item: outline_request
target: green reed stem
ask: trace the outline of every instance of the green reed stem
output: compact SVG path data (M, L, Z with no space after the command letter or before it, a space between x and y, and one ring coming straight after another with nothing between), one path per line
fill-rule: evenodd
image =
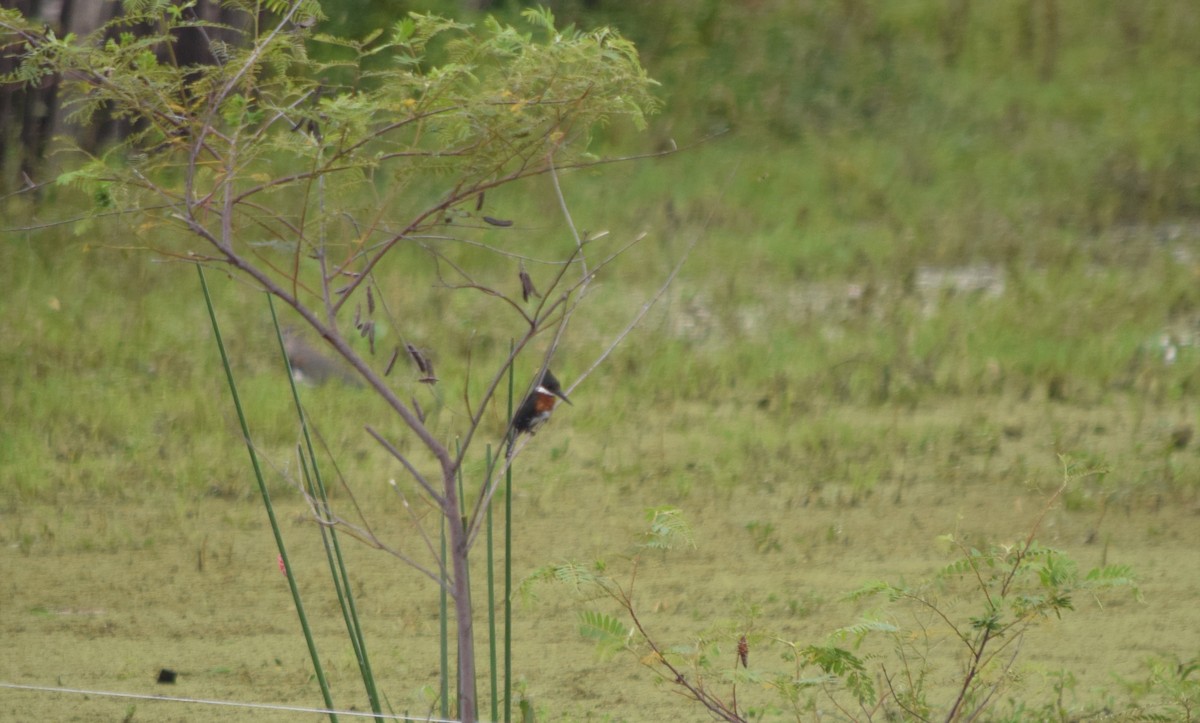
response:
M334 705L326 676L321 665L314 638L307 618L266 484L252 441L246 418L234 378L213 305L210 291L201 266L196 266L207 309L244 440L255 476L266 510L306 642L326 707L330 712L330 720L336 722L338 717L332 712Z

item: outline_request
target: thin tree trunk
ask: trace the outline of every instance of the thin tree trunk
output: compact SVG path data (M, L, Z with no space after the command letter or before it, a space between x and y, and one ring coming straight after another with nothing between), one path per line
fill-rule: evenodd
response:
M453 466L444 468L444 494L446 503L444 512L450 532L450 552L453 572L452 591L455 606L458 662L458 718L465 723L475 723L477 714L477 703L475 699L476 665L473 641L473 617L469 575L468 539L457 491L456 474Z

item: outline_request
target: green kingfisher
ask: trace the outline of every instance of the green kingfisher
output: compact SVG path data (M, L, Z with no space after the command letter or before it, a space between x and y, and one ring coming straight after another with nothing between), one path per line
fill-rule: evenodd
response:
M538 428L548 420L559 399L572 404L562 390L560 383L548 368L538 384L522 403L512 419L508 450L510 457L517 437L521 433L535 434Z

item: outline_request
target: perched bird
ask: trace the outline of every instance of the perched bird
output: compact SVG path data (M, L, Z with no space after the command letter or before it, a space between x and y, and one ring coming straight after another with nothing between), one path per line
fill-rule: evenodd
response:
M517 436L522 433L535 434L538 428L548 420L559 399L572 404L562 390L561 385L548 368L538 384L520 406L513 417L508 442L508 453L511 457Z
M285 329L283 334L285 350L287 354L295 381L315 385L321 385L331 380L336 380L351 386L360 386L361 382L351 373L344 363L325 355L304 341L295 329Z

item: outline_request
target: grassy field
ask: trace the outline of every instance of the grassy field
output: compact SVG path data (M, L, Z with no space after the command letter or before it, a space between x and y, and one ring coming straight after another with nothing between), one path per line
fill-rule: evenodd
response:
M920 610L844 597L867 580L922 580L954 558L938 537L949 532L977 546L1023 540L1067 470L1080 473L1040 524L1038 539L1069 554L1083 569L1114 563L1132 565L1144 600L1122 592L1074 600L1076 610L1036 628L1023 640L995 719L1073 719L1100 711L1180 716L1191 685L1124 686L1150 676L1148 660L1195 661L1200 654L1200 443L1194 442L1200 375L1200 12L1184 1L1139 4L1060 2L1056 28L1007 4L905 2L887 5L760 3L657 3L613 17L641 44L650 73L663 81L668 110L645 137L610 128L603 141L625 154L730 131L668 158L594 169L563 178L579 226L609 231L614 247L645 231L646 239L599 281L554 362L559 377L570 383L656 288L693 239L699 241L676 283L600 372L590 377L520 459L514 523L516 576L560 560L619 560L642 527L645 508L673 504L692 523L697 547L648 559L637 578L643 619L666 646L716 639L732 667L737 631L754 630L751 664L763 672L787 667L770 637L816 643L868 616L899 624L924 646L932 701L944 702L960 671L954 643ZM137 250L157 242L132 222L108 218L21 232L13 229L84 212L67 190L52 190L37 209L7 198L0 264L0 543L0 629L11 653L0 662L0 681L154 694L158 668L178 669L177 695L300 705L320 700L242 447L193 269ZM294 487L297 432L261 294L211 276L256 435L333 676L338 704L364 706L351 654L320 573L318 536ZM704 717L630 657L600 657L578 633L579 599L549 588L517 608L515 665L521 696L543 720L655 720ZM385 271L390 304L435 356L442 382L434 389L398 374L400 397L418 396L444 439L460 430L468 355L478 364L504 353L515 323L478 295L440 292L429 259L413 251ZM351 563L382 685L396 710L428 714L436 688L437 598L428 581L381 553L354 547ZM305 401L359 502L397 546L412 545L413 532L387 481L402 475L361 429L385 413L367 391L333 385L305 390ZM222 709L0 690L0 718L15 720L225 720L251 716ZM535 256L567 238L550 186L538 181L490 199ZM773 691L747 684L738 699L763 710L781 702ZM892 646L876 640L862 650L896 669ZM506 414L495 408L485 420L489 440L501 437ZM968 614L971 599L946 590L945 610ZM665 15L675 30L658 36L640 27ZM508 284L508 268L478 274ZM970 5L969 22L945 14Z

